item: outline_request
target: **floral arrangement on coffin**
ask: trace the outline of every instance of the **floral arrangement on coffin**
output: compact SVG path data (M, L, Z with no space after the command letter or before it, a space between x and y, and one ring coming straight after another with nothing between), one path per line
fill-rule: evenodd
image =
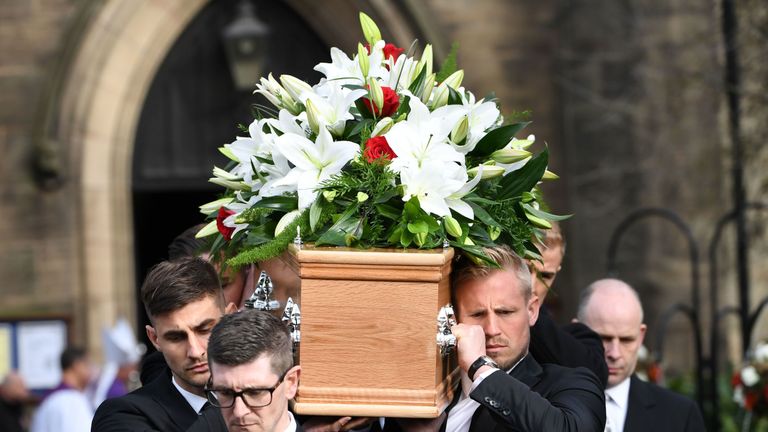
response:
M438 73L433 71L432 47L427 44L418 60L394 45L382 40L376 24L362 12L359 17L367 44L360 43L352 58L337 48L331 48L331 63L320 63L314 68L326 77L313 86L289 75L262 77L254 92L262 95L275 107L260 107L260 115L247 128L241 127L248 134L219 149L232 161L225 169L215 167L210 181L227 188L222 198L200 207L211 220L197 237L216 236L212 244L213 256L228 256L227 264L234 266L265 260L281 254L300 232L301 239L319 245L359 247L434 248L449 245L463 250L474 259L490 262L480 248L498 243L510 244L519 254L532 258L539 257L534 241L551 221L565 218L545 212L538 186L542 179L558 178L547 170L548 152L534 155L527 150L534 142L533 134L521 140L513 137L530 122L505 124L494 98L479 99L461 86L464 71L455 69L455 48Z
M754 348L745 366L735 372L732 378L731 383L733 387L733 397L735 402L752 417L764 417L768 416L768 342L760 342Z

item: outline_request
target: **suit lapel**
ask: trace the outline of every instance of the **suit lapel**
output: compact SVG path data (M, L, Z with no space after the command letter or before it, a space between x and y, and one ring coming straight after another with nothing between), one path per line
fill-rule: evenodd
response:
M509 374L510 375L533 389L540 380L542 368L529 353ZM485 432L495 430L505 431L509 429L496 422L490 410L482 404L475 412L472 418L469 432Z
M652 416L648 415L656 403L649 391L646 384L641 381L633 374L630 379L630 386L628 398L628 404L624 432L643 431L651 430L652 425L647 421L652 420Z
M175 429L182 431L188 429L191 424L195 421L197 414L171 382L171 378L164 374L151 383L152 389L152 397L155 401L165 412L167 419L156 419L169 425L173 425Z

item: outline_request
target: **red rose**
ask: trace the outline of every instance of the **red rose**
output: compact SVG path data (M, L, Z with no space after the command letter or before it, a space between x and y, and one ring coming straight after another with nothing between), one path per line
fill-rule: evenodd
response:
M384 136L377 136L367 140L365 144L364 156L369 163L372 163L377 160L391 160L397 156L391 148Z
M731 385L734 389L735 388L739 386L742 386L741 376L740 375L740 371L736 371L733 375L731 379Z
M233 233L235 229L224 225L224 220L231 215L235 214L236 212L231 210L224 207L221 207L218 212L217 219L216 219L218 231L220 232L226 241L230 241Z
M404 52L404 48L400 48L390 43L386 43L383 49L385 59L393 58L391 59L395 60Z
M759 394L757 393L746 391L744 397L744 408L748 411L752 411L756 404L757 403Z
M384 86L382 87L383 99L383 104L381 112L375 108L369 98L364 98L363 101L369 112L374 112L376 116L388 117L393 115L399 107L399 97L393 89Z
M386 43L383 49L384 57L385 55L385 60L391 58L395 60L405 51L404 48L400 48L395 45L391 43ZM369 55L371 52L370 44L366 44L365 46Z

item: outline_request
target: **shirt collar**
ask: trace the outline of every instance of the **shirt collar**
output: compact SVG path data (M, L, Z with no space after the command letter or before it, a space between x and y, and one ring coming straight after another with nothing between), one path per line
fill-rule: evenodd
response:
M195 412L199 413L203 407L203 405L207 402L206 398L200 396L190 392L180 386L175 379L175 375L172 378L172 383L181 394L184 398L189 404Z
M605 390L606 395L618 405L623 409L627 407L628 403L628 396L630 385L630 377L627 377L620 383L616 385Z
M288 426L286 428L284 432L295 432L297 429L297 424L294 417L290 411L288 411L288 414L290 418L290 422Z

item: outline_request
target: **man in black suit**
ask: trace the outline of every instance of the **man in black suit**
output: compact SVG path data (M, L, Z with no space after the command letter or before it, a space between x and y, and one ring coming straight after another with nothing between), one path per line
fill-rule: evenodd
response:
M604 351L601 339L594 331L582 323L572 323L562 326L557 325L545 305L545 299L560 270L566 248L566 243L558 224L553 221L552 228L546 231L541 249L541 260L531 260L531 265L533 294L539 297L540 310L538 319L531 329L530 353L540 363L551 363L569 367L585 367L593 372L605 387L607 383L608 372L604 357Z
M611 432L628 432L643 431L666 432L705 431L704 421L699 409L693 401L683 396L641 380L634 375L638 353L646 331L646 326L643 322L643 310L638 294L628 284L616 279L601 279L588 286L582 293L578 314L579 321L586 323L601 336L605 349L605 357L609 372L606 394L606 412L608 419L608 427Z
M300 366L294 365L292 342L287 327L278 319L268 312L247 309L240 312L225 316L214 328L208 345L211 376L206 392L209 401L220 409L230 431L268 432L294 432L303 430L287 407L290 399L295 396L298 386Z
M526 263L508 248L504 246L485 249L486 254L501 266L497 269L478 265L463 256L455 262L452 274L452 295L459 323L451 329L457 340L458 362L462 372L461 391L448 413L444 427L447 432L484 431L602 431L605 423L604 397L600 382L587 368L568 368L551 364L540 364L529 354L530 328L536 321L538 314L538 298L531 293L531 275Z
M206 403L204 388L210 376L207 360L207 349L210 332L225 312L225 303L218 277L214 266L199 258L190 257L172 261L162 262L151 269L141 289L142 301L152 324L145 327L150 341L163 356L171 374L161 374L143 387L125 396L106 400L97 410L91 428L93 432L116 431L226 431L220 411Z

